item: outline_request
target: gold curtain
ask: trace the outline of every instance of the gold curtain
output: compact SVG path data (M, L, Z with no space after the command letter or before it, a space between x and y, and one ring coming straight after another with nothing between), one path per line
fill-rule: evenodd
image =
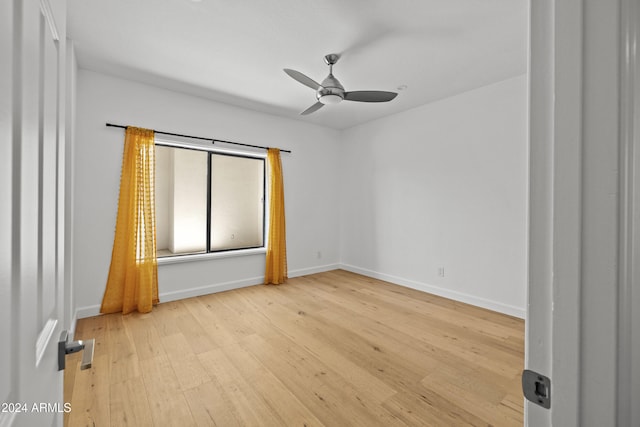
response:
M100 312L105 313L121 312L126 314L136 310L142 313L150 312L153 306L159 302L158 294L155 215L155 157L154 134L152 130L129 127L126 130L117 217L110 269Z
M267 246L265 276L264 284L279 284L285 282L287 278L286 239L285 215L284 202L284 191L280 153L280 149L269 148L267 155L269 172L270 194L270 201L269 230Z

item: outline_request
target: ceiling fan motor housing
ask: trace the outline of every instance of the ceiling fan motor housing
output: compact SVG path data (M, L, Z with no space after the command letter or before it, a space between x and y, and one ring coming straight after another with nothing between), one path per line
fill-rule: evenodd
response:
M317 89L316 96L318 101L324 104L334 104L338 103L344 99L344 88L338 80L330 73L323 81L320 88Z

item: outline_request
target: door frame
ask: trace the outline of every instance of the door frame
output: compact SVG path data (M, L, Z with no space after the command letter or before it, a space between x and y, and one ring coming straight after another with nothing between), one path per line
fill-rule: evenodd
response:
M636 0L621 0L621 26L620 49L621 82L620 87L621 105L620 176L619 258L618 331L618 343L619 347L617 375L617 403L618 425L640 425L640 408L637 404L640 399L640 163L640 59L637 45L640 33L640 2Z
M529 278L526 332L526 367L551 377L551 409L547 410L527 401L525 408L525 423L533 426L640 425L639 409L632 403L640 400L640 350L639 327L640 288L638 272L640 245L640 146L638 139L640 84L635 46L637 41L639 0L530 0L530 85Z

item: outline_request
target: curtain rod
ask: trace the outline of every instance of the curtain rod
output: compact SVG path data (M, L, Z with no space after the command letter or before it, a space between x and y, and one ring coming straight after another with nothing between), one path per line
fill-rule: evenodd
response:
M213 143L218 142L249 147L263 149L267 150L269 147L253 145L249 144L235 142L210 138L207 138L189 135L173 133L153 130L154 133L173 136L209 141ZM106 127L113 127L125 129L129 126L106 123ZM280 149L281 152L291 153L291 151L289 150Z

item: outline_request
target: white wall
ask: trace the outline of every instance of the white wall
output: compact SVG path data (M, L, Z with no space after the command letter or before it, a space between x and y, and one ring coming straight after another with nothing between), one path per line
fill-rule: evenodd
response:
M526 77L520 76L346 130L342 133L341 160L341 261L347 269L524 318L526 301L527 124ZM439 276L439 268L444 268L444 277Z
M78 74L78 104L76 144L74 154L74 275L76 306L81 317L97 313L107 277L113 240L124 131L104 126L109 122L291 149L293 154L283 154L287 215L288 259L291 276L340 267L513 315L524 317L526 286L526 192L527 188L526 79L521 76L359 126L342 132L239 108L81 69ZM161 301L179 298L261 282L264 266L264 254L158 266ZM437 276L442 266L445 277Z
M107 278L113 241L123 145L123 129L105 127L106 122L143 127L267 146L273 146L293 150L292 154L282 153L284 175L287 223L288 263L290 276L335 268L339 261L338 247L339 217L336 207L338 203L338 131L275 116L250 111L82 69L78 72L77 128L74 157L74 276L76 306L81 317L97 313ZM210 292L216 289L260 283L264 272L264 254L159 266L159 292L162 300Z

